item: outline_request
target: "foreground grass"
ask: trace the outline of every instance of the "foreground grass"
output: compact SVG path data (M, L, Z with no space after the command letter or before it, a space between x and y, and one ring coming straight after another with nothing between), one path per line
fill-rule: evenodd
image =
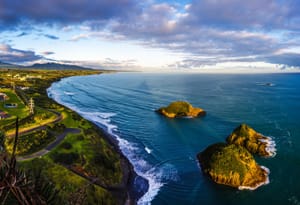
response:
M22 166L26 169L35 170L41 170L41 174L47 178L50 181L54 182L56 189L60 191L58 197L60 198L61 204L104 204L111 205L116 204L116 201L110 193L104 189L91 183L87 180L71 172L65 167L53 162L50 158L45 157L45 158L30 160L32 161L22 162Z

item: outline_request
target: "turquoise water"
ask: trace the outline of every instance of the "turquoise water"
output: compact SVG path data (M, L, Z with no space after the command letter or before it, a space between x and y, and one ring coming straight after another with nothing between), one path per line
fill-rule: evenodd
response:
M232 205L261 204L272 203L272 205L291 204L300 205L300 78L300 74L265 74L249 75L241 74L237 75L229 74L161 74L139 73L118 73L66 78L54 84L48 90L49 95L57 101L75 110L84 117L98 124L119 140L119 144L124 154L129 158L138 174L148 179L150 187L147 193L139 200L139 204L149 204L158 205L162 204L179 205L197 204ZM270 137L276 142L277 154L272 158L264 158L256 157L258 163L270 169L270 183L252 191L246 190L242 191L214 183L201 172L195 155L204 149L210 144L223 141L239 123L247 123L259 132ZM166 119L153 111L176 100L184 100L207 111L207 116L203 118L191 119Z

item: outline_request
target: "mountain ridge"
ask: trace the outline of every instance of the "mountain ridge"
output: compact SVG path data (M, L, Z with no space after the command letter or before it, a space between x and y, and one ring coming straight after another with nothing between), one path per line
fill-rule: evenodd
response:
M28 66L24 66L15 64L8 63L1 61L0 62L0 69L28 69L47 70L96 70L94 69L76 65L69 64L51 63L50 62L46 63L36 63L32 65Z

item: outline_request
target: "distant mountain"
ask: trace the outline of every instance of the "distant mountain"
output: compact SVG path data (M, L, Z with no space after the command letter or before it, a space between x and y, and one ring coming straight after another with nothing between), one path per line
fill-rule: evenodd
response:
M18 65L7 63L0 61L0 69L11 69L16 68L20 68L23 67Z
M33 69L50 70L92 70L94 69L79 66L75 65L62 64L56 63L47 63L41 64L37 63L31 66L28 66L25 68L29 69Z
M43 64L37 63L30 66L24 66L13 64L7 63L0 61L0 69L32 69L49 70L93 70L93 69L80 66L74 65L65 64L53 63L45 63Z

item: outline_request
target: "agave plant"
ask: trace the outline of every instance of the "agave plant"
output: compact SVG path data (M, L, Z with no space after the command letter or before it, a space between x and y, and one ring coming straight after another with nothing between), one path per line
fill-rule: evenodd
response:
M18 117L16 123L16 133L13 150L11 157L5 150L3 144L3 140L0 140L3 149L0 154L0 199L1 205L8 204L15 204L17 203L23 205L36 205L53 204L57 204L58 200L57 195L58 192L55 189L53 185L48 182L40 174L34 174L28 171L24 171L18 168L15 153L16 149L18 140ZM0 139L3 139L3 137L0 136Z

